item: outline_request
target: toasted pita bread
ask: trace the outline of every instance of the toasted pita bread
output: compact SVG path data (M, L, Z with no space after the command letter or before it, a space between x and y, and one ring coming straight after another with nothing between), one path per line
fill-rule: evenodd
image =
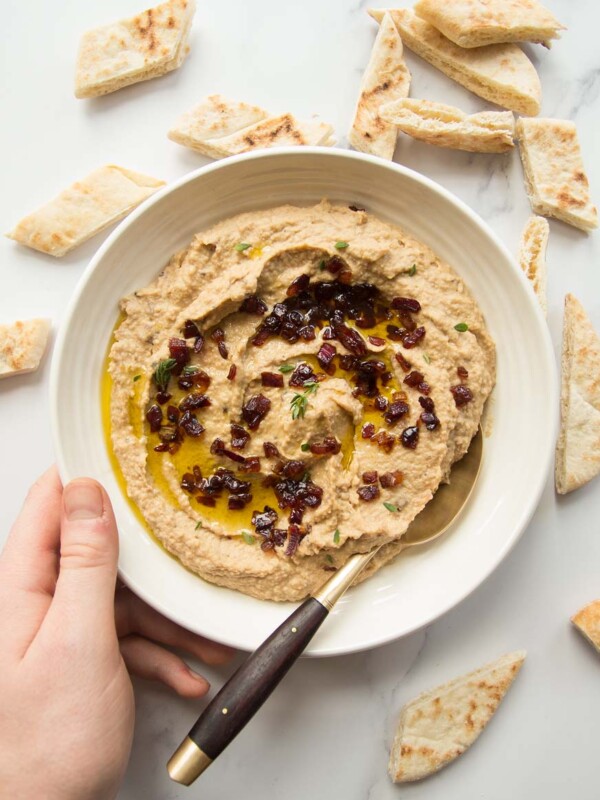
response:
M52 323L47 319L32 319L24 321L19 321L9 324L0 324L0 378L4 378L33 371L37 369L45 352Z
M402 132L414 138L437 146L475 152L506 152L514 146L513 140L515 123L512 112L484 112L468 115L457 108L429 101L416 99L401 99L381 106L379 112L383 120L396 126Z
M258 107L226 99L219 95L212 95L178 119L167 135L171 140L216 159L256 149L295 145L330 145L334 143L332 136L333 128L328 124L314 120L302 122L290 114L275 116Z
M519 264L531 282L544 313L547 314L546 287L546 251L549 234L549 224L545 218L537 216L531 216L526 225L522 235L519 253Z
M21 220L7 236L24 245L56 257L62 256L108 226L122 218L165 183L142 174L114 165L107 165L96 170L82 180L74 184L38 210Z
M498 105L523 114L534 115L540 111L541 89L537 73L532 63L518 46L513 44L499 44L478 48L464 49L454 44L436 29L409 9L394 9L389 11L405 45L445 74L477 95ZM379 22L383 17L385 10L369 10L370 15Z
M600 653L600 600L596 600L587 605L571 618L571 621L596 649Z
M195 149L207 140L222 138L229 136L269 117L269 113L261 108L241 102L228 100L219 94L207 96L201 103L182 115L168 133L168 137L179 144Z
M113 92L128 85L160 76L179 67L189 51L187 41L195 8L194 0L170 0L133 17L100 27L85 33L81 39L76 68L75 96L79 98L90 98Z
M389 160L393 157L397 136L397 128L380 117L379 108L383 103L408 96L411 77L403 57L403 45L397 30L389 14L384 14L371 54L368 64L362 79L358 101L352 126L349 135L349 143L359 151L373 154Z
M598 226L598 213L590 198L588 178L585 173L575 124L569 120L551 119L526 119L520 118L516 127L527 192L533 211L538 214L554 217L588 232Z
M559 37L559 31L565 28L554 16L536 0L419 0L414 7L417 14L423 18L456 44L465 48L469 48L499 43L526 41L548 45L548 41Z
M581 487L600 473L600 338L594 329L581 304L572 294L566 294L563 330L560 428L556 451L555 478L557 493L564 494Z
M420 695L403 707L390 755L389 774L394 782L406 782L420 780L439 770L460 755L474 742L493 715L521 667L526 655L525 651L515 651L466 675L459 677Z

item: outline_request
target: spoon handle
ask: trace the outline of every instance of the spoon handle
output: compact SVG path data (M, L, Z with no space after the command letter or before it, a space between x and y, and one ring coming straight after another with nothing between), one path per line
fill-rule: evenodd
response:
M204 710L184 741L168 762L167 768L171 779L189 786L226 747L250 720L271 694L302 653L337 601L371 559L373 553L353 555L346 564L334 574L314 597L307 598L243 663Z

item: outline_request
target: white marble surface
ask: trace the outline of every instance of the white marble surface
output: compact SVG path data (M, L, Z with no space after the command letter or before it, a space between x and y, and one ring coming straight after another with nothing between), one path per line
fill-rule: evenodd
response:
M187 797L303 800L307 797L388 800L394 797L497 800L534 798L592 800L600 795L597 755L600 738L600 660L567 623L571 613L600 594L600 484L595 483L566 498L556 498L550 477L539 508L521 541L493 576L465 602L425 631L369 653L342 658L301 661L256 719L190 791L169 782L163 764L204 704L179 701L155 686L137 683L138 717L132 758L120 799L169 800ZM268 0L200 0L191 39L192 51L181 71L98 100L76 101L72 94L73 67L79 34L85 29L140 10L137 0L59 0L55 2L4 0L0 54L3 89L1 226L4 230L71 181L110 160L170 180L206 162L203 158L168 141L164 135L173 118L204 95L216 91L273 109L306 116L317 113L334 125L343 146L360 79L376 29L358 0L304 0L303 4ZM495 720L468 754L432 779L415 786L393 787L386 774L388 748L400 706L416 693L510 650L523 647L530 652L526 665ZM596 143L600 104L600 60L597 42L600 8L594 0L547 0L569 29L551 51L527 47L540 72L543 90L542 115L568 117L577 121L586 165L597 203L600 199L600 153ZM529 211L518 156L473 155L438 149L406 139L397 148L396 159L441 183L475 208L514 252ZM4 535L32 478L52 461L47 399L49 359L38 374L1 383L0 536ZM59 262L0 240L0 320L48 314L58 324L81 271L103 238L99 236ZM549 251L549 326L558 353L564 292L571 291L581 298L600 329L600 233L589 236L552 221ZM470 111L487 105L409 53L407 59L413 74L412 95L454 103ZM216 689L232 669L204 670Z

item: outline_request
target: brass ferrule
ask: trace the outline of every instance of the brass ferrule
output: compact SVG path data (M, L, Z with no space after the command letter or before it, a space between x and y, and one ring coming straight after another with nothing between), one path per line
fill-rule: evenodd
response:
M373 557L379 548L378 547L367 553L353 555L327 582L313 597L330 611L342 595L346 592Z
M195 743L188 735L183 741L168 762L167 767L170 778L175 781L186 786L191 785L208 766L212 763L212 759L207 756Z

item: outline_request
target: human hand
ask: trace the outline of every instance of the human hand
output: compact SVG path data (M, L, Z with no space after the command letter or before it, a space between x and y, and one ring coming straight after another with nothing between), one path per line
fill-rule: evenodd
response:
M210 664L224 663L233 655L229 649L191 633L161 616L124 588L116 590L118 537L110 500L101 486L91 479L79 479L62 488L56 469L52 468L32 487L0 558L0 797L12 800L102 800L116 796L129 756L134 724L133 691L127 668L142 677L162 681L184 697L202 697L210 688L206 680L189 669L180 657L160 646L164 644L182 649Z

